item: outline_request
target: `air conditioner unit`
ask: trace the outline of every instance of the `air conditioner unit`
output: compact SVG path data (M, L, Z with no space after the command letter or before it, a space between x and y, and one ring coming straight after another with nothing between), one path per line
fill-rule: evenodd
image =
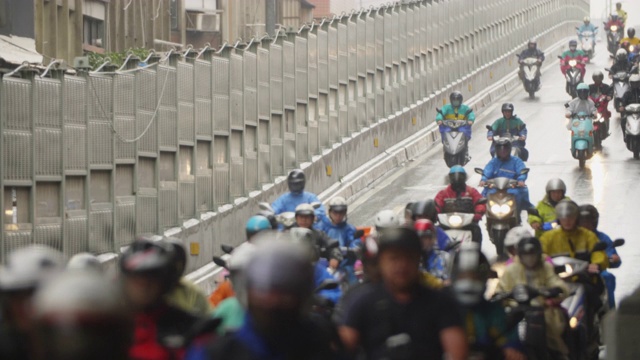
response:
M221 20L219 14L195 13L187 13L188 20L187 23L187 30L203 32L220 32L220 27Z

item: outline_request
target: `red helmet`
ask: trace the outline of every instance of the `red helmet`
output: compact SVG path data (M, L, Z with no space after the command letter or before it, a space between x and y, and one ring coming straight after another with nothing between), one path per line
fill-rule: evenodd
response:
M424 237L432 237L435 235L436 231L435 226L431 220L425 219L420 219L415 221L414 225L414 229L421 238Z

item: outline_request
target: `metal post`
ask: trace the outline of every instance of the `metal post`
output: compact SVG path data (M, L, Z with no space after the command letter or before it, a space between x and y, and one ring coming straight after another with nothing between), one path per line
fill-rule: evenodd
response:
M275 34L275 30L277 19L276 0L266 0L266 31L272 38Z

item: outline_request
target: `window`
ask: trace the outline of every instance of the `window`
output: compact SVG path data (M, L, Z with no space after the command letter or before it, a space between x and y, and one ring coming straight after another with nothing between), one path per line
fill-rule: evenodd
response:
M94 18L87 16L83 16L83 43L99 47L103 47L104 21Z

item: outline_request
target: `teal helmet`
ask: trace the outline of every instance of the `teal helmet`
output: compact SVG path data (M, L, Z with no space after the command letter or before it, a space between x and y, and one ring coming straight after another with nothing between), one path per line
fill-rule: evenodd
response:
M584 83L580 83L579 85L578 83L576 90L578 97L582 100L587 100L589 95L589 87L588 85Z
M589 90L589 86L585 83L581 83L577 85L577 90Z
M449 179L452 186L457 187L461 187L466 186L467 175L466 172L463 167L459 165L454 165L456 166L451 167L449 173Z
M271 223L268 218L260 215L255 215L248 220L246 224L246 233L247 239L249 239L256 234L260 232L265 230L272 229Z

